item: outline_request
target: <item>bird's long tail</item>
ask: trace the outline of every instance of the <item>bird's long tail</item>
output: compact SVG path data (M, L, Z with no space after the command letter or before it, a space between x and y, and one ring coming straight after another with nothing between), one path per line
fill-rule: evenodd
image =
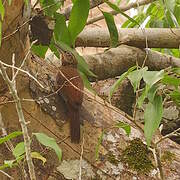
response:
M69 110L70 125L70 129L71 141L73 143L79 143L80 141L80 120L79 111L79 107L75 108L71 105L69 104L70 107L68 108Z

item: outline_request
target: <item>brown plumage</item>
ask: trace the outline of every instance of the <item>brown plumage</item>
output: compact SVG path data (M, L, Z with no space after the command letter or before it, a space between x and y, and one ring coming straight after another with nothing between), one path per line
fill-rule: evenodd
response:
M84 88L83 82L77 70L77 61L74 56L74 55L68 52L62 52L61 50L62 56L62 66L60 67L60 71L57 73L56 80L59 89L58 93L61 97L62 96L65 101L67 108L68 112L68 116L70 120L70 126L71 142L75 143L79 143L80 139L80 123L79 110L82 104L83 98L83 94L82 92ZM67 81L68 78L70 82ZM78 89L74 88L77 87ZM75 87L72 86L74 85Z

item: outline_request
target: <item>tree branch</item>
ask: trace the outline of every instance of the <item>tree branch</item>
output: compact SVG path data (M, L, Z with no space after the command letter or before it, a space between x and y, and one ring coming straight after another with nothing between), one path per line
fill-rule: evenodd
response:
M141 48L146 48L146 37L147 39L148 47L151 48L179 48L180 42L180 29L158 28L151 28L140 30L142 29L134 28L129 28L124 29L120 28L118 29L119 35L119 44L124 44ZM107 29L97 28L86 28L78 37L76 41L76 46L89 47L109 47L110 45L110 37L109 33Z
M9 88L10 92L11 92L13 97L16 102L16 108L21 126L23 133L25 148L27 164L28 164L29 172L31 180L36 180L35 171L34 172L34 167L31 156L31 150L30 145L31 143L29 135L28 136L27 124L25 120L24 115L22 109L21 103L17 93L17 91L15 87L15 81L10 81L10 80L7 74L4 66L2 61L0 61L0 71L3 77L3 78L7 84Z
M109 50L105 52L92 55L87 55L83 56L88 64L90 68L98 77L98 79L106 79L112 77L114 77L120 75L131 67L135 65L136 65L137 61L140 66L144 63L145 58L146 60L145 65L149 67L149 69L154 70L158 70L166 68L170 66L175 67L180 67L180 59L151 50L146 51L141 49L125 45L120 45L119 47L110 49Z
M157 0L142 0L139 2L129 3L128 5L119 7L122 12L123 10L123 12L128 10L134 8L144 5L151 3ZM99 16L94 17L96 18L89 19L89 22L88 20L87 25L94 23L105 18L104 17L103 15L99 15ZM113 10L109 12L110 14L115 15L119 14L119 12Z

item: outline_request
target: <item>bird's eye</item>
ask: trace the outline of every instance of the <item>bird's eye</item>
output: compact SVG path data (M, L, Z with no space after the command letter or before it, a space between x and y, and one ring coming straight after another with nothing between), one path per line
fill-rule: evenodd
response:
M72 53L68 52L67 55L68 57L72 57L74 55Z
M66 55L70 57L71 55L71 53L70 52L66 52Z

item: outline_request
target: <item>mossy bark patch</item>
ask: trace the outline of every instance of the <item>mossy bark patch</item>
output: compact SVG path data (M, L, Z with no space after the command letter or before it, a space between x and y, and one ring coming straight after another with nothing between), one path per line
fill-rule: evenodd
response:
M149 173L153 166L152 162L149 157L150 153L150 152L145 144L139 139L135 139L131 141L129 146L127 146L127 147L122 153L121 159L123 162L128 164L128 166L139 173Z

